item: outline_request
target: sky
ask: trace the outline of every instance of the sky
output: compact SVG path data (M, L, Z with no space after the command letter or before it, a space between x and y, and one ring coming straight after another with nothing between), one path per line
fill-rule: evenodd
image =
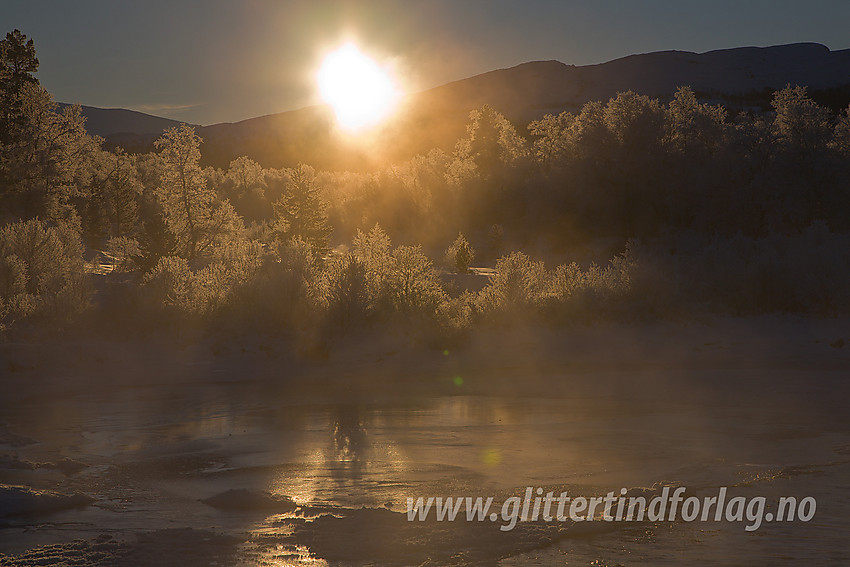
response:
M0 0L0 29L4 33L17 28L35 41L40 67L36 76L58 101L110 108L127 108L201 125L236 121L320 103L314 76L325 53L347 41L355 41L361 49L395 71L407 92L415 92L488 71L537 60L556 60L575 65L596 64L632 54L672 49L698 52L741 46L765 46L796 42L819 42L834 50L850 48L850 3L846 0L813 0L808 2L746 0L690 2L686 0L602 0L579 2L564 0L410 0L404 1L326 0L166 0L127 1L121 0Z

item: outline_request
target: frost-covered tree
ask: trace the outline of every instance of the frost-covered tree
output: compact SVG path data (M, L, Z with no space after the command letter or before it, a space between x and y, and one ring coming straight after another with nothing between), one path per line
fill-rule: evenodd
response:
M260 164L246 157L242 156L230 162L227 172L223 179L224 193L229 200L233 203L238 212L248 220L259 221L270 218L273 212L267 200L266 195L267 184L266 179L266 172Z
M775 133L779 141L789 150L803 157L807 157L819 150L823 149L832 137L832 119L828 109L819 105L807 95L806 87L788 85L775 93L771 104L776 114L773 123Z
M185 124L167 130L154 144L160 150L161 172L157 193L161 205L166 226L175 239L177 248L183 257L192 260L206 252L218 242L235 234L241 227L241 220L228 201L217 202L215 191L209 187L199 164L201 140L190 126Z
M38 81L33 75L38 69L39 64L33 40L29 39L17 29L7 33L5 39L0 40L0 144L8 144L15 141L20 130L26 121L26 117L22 112L23 101L22 92L25 85L37 85Z
M322 298L328 310L330 321L342 327L348 327L365 314L371 306L365 263L352 253L337 255L329 259L321 276L320 286Z
M721 106L716 106L700 103L690 87L680 87L666 109L666 142L670 148L680 152L699 152L702 157L716 152L721 148L724 141L723 137L727 111Z
M121 237L135 232L137 228L139 203L142 188L134 162L133 157L125 153L120 147L113 152L101 151L94 157L89 191L90 195L84 221L86 233L92 242L99 242L112 237Z
M834 215L834 206L843 207L844 203L833 200L836 184L837 165L827 150L834 135L833 118L828 109L819 105L807 95L805 87L793 87L789 85L774 94L772 106L776 113L773 122L773 131L777 145L773 168L780 180L775 184L780 193L788 222L796 228L802 228L814 218L823 218Z
M367 234L359 230L353 241L354 255L364 266L368 293L372 305L381 305L388 301L388 285L389 274L392 268L391 241L387 234L376 224Z
M394 306L398 311L427 313L436 310L437 306L445 299L446 295L440 284L438 275L432 263L424 254L420 246L399 246L394 251L388 281L391 298Z
M20 91L20 122L13 141L3 145L0 155L0 198L6 201L3 212L10 213L19 218L33 218L37 216L57 222L69 222L74 225L80 224L75 203L88 197L88 185L93 159L99 149L100 140L89 136L85 129L85 120L78 105L67 107L58 113L51 94L35 83L24 83Z
M453 243L446 249L446 258L449 264L459 273L465 273L469 271L469 267L475 256L475 251L461 232Z
M467 127L467 137L458 141L455 154L459 160L468 161L479 176L489 178L506 167L515 167L528 157L528 148L525 139L519 135L513 125L502 114L485 104L482 108L471 111L469 123Z
M281 240L301 239L309 243L318 255L327 252L332 231L326 212L326 205L322 199L315 181L315 169L305 164L301 164L295 168L285 170L286 184L284 194L274 205L275 219L275 232Z
M570 128L577 118L573 114L565 111L557 115L547 115L540 119L532 122L528 125L529 133L536 138L533 145L534 157L539 165L548 170L563 165L572 155L574 150L570 134Z

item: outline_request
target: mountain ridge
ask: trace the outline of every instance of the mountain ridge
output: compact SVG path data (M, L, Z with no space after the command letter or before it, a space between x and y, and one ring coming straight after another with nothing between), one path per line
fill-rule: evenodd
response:
M332 112L326 107L314 106L237 121L197 127L198 134L204 138L204 163L223 167L240 155L247 155L268 167L292 166L301 161L323 168L344 169L368 169L390 161L407 159L437 146L448 151L464 133L469 111L487 103L521 128L544 115L577 110L588 101L605 100L627 90L654 97L669 98L679 86L688 86L714 102L779 89L787 84L808 86L811 90L850 87L850 49L834 50L813 41L764 47L751 46L717 49L702 53L674 50L635 54L592 65L569 65L557 60L531 61L454 81L410 95L398 115L369 135L369 147L352 142L335 129ZM159 132L109 132L106 109L98 109L96 124L89 123L90 132L106 137L107 144L118 145L123 142L150 144ZM168 119L160 119L165 128L180 122ZM82 108L87 118L91 107Z

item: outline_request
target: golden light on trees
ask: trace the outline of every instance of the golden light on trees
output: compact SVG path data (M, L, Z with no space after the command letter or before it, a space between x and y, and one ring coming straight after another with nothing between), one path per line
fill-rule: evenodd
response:
M356 45L348 43L328 54L323 61L317 75L319 90L322 97L333 108L339 123L344 129L355 130L375 124L388 116L396 106L400 97L400 92L390 71L360 51Z

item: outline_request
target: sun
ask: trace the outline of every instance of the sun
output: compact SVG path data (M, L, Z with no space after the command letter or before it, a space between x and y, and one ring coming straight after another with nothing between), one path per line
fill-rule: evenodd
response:
M317 74L319 90L322 97L334 110L340 125L349 130L356 130L375 124L388 116L397 104L400 94L390 72L379 65L371 58L363 53L351 42L326 55Z

